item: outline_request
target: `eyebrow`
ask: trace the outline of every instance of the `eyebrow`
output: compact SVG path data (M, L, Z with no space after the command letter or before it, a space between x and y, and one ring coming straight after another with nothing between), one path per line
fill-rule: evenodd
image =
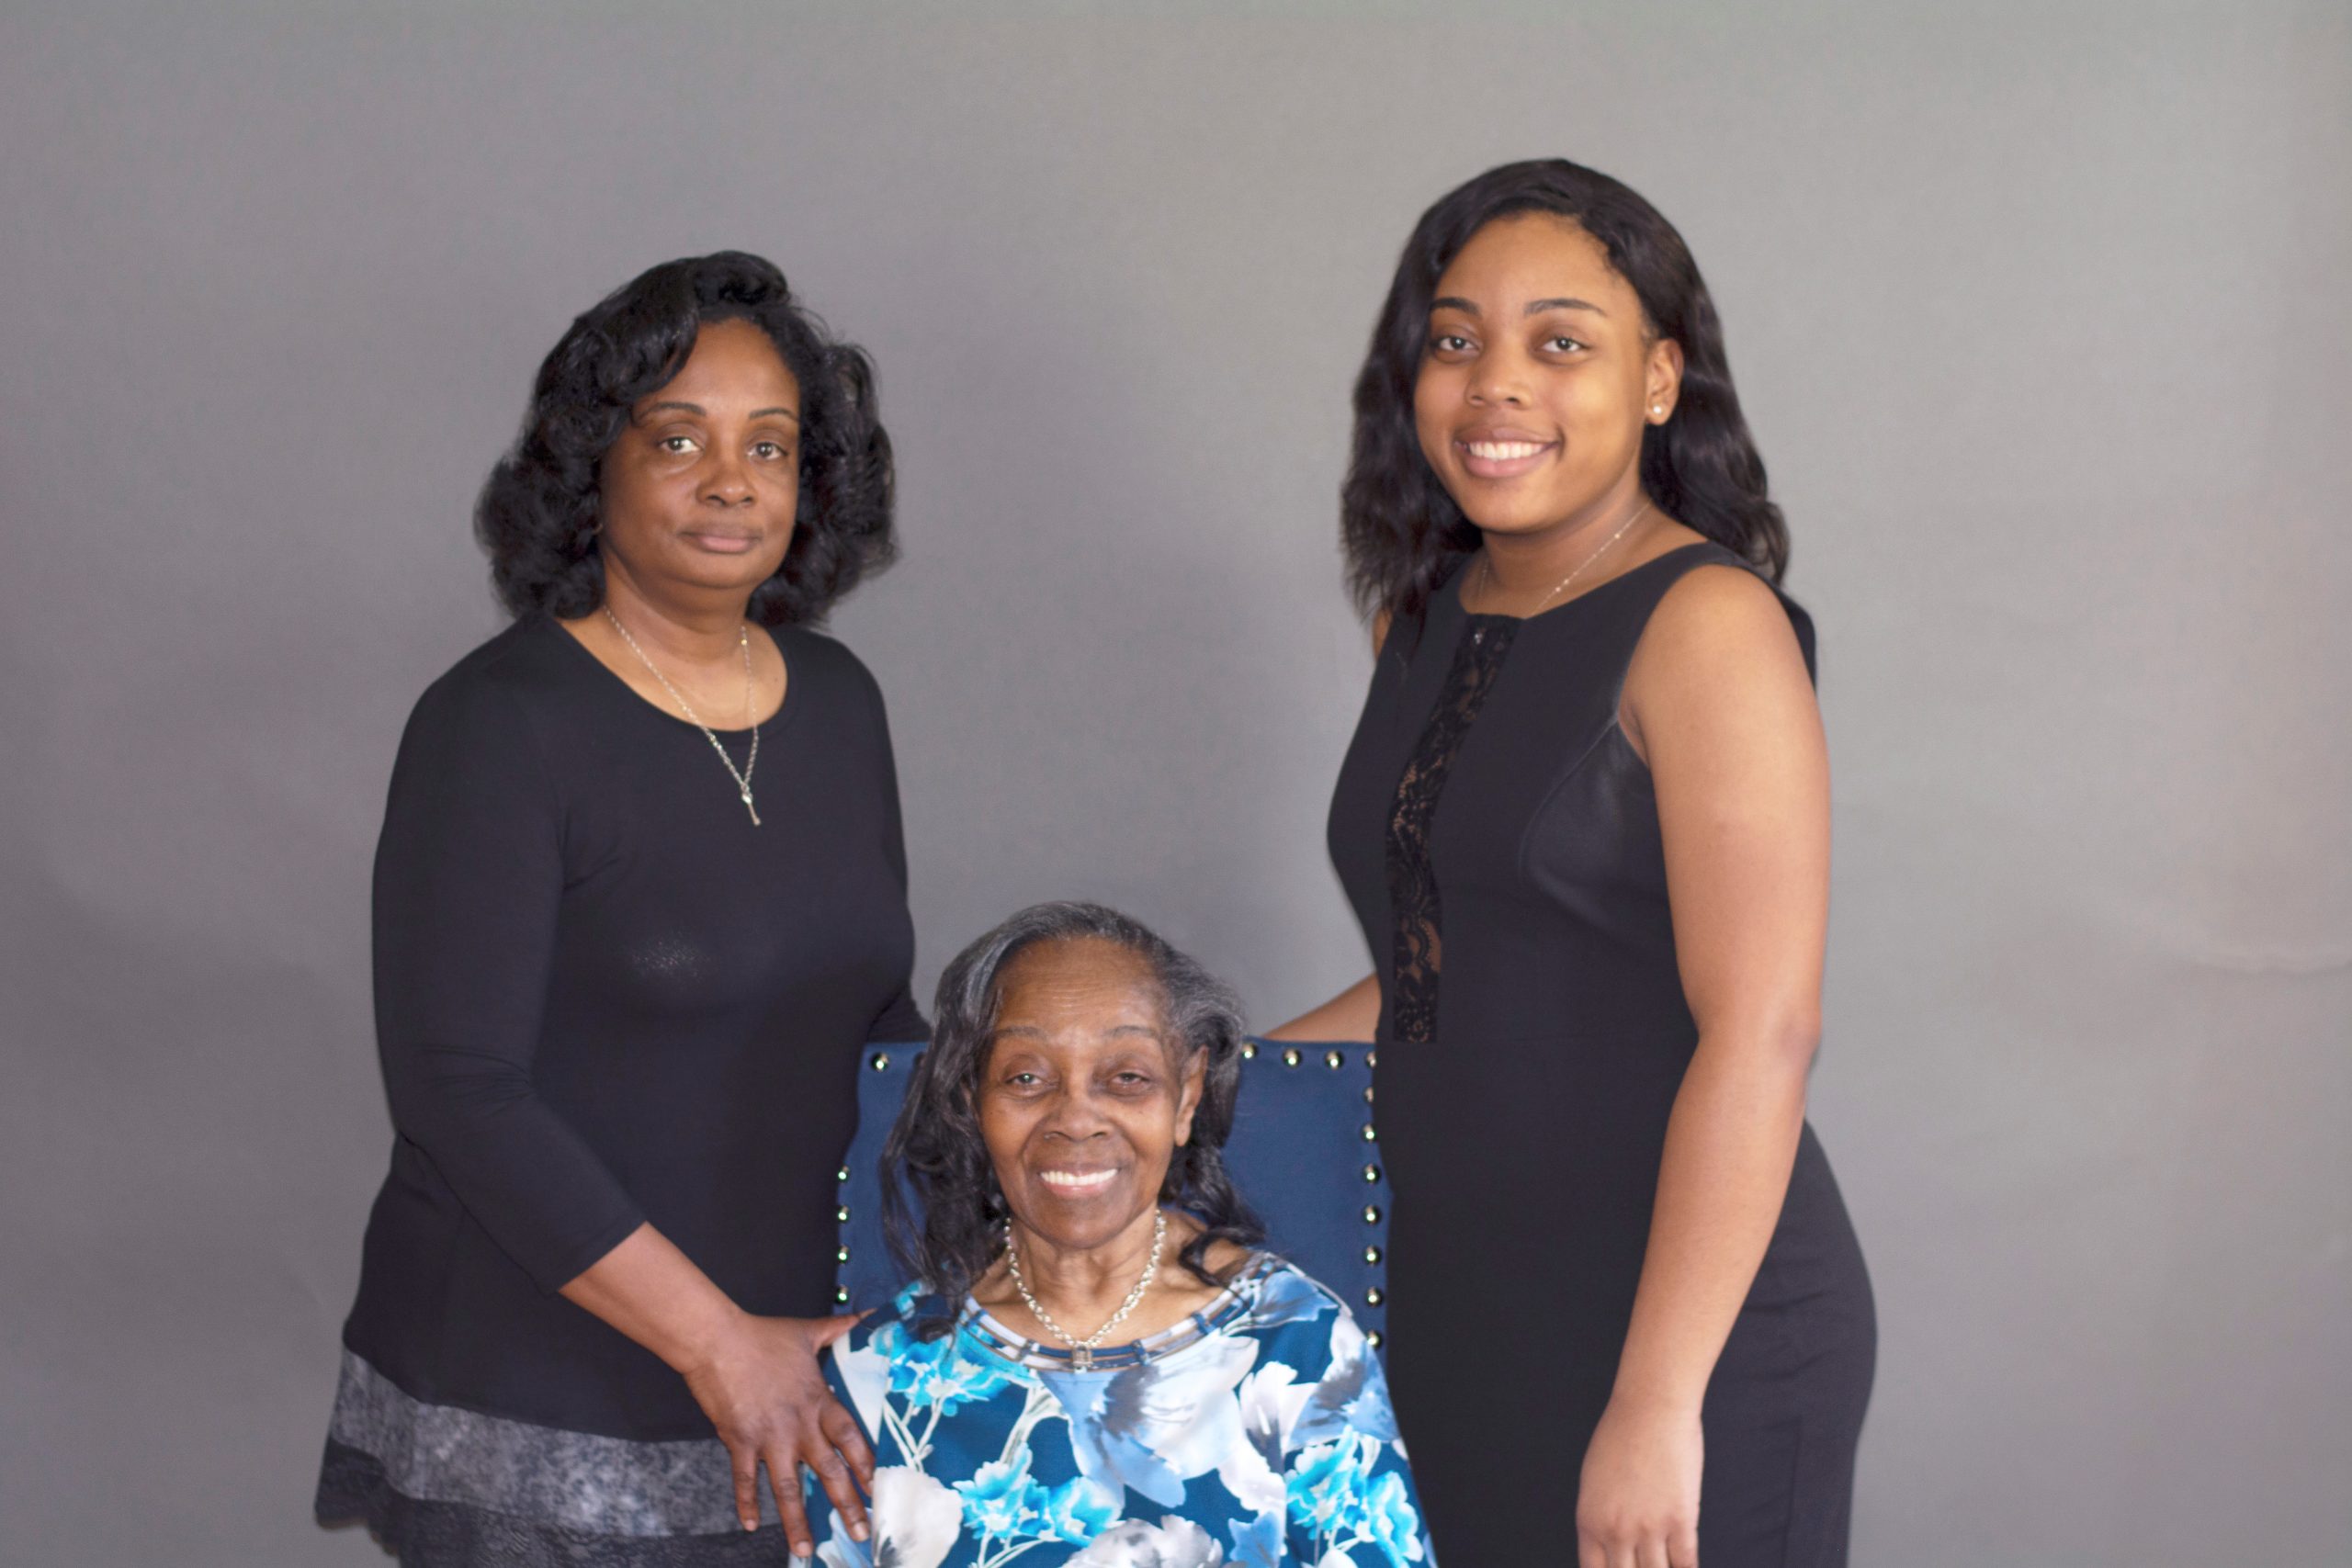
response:
M700 405L680 400L664 400L644 405L643 412L648 414L665 410L682 411L707 418L707 410ZM797 424L801 422L796 410L781 406L753 410L747 417L753 420L780 414Z
M1585 310L1606 317L1608 312L1596 305L1574 297L1561 297L1531 301L1523 310L1523 315L1536 315L1547 310L1563 309ZM1481 316L1481 311L1476 303L1463 298L1448 296L1432 299L1430 310L1452 309L1475 317Z

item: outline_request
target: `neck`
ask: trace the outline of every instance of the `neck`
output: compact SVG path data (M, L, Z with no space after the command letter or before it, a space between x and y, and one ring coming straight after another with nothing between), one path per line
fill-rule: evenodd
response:
M605 607L638 641L657 657L683 665L719 665L739 662L748 594L670 592L634 579L609 552L605 557Z
M1494 591L1511 599L1542 595L1554 588L1566 576L1591 561L1627 522L1642 512L1645 499L1637 471L1630 471L1602 495L1560 521L1525 533L1482 532L1482 546ZM1639 527L1638 524L1614 547L1622 550Z
M1083 1335L1124 1303L1150 1258L1157 1208L1147 1211L1114 1237L1097 1247L1080 1249L1060 1247L1014 1221L1012 1235L1019 1258L1021 1273L1031 1293L1065 1326Z

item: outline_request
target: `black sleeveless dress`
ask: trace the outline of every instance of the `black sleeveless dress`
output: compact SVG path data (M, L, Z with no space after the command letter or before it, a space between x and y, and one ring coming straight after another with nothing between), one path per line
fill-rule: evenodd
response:
M1375 1083L1377 1120L1393 1196L1387 1366L1439 1558L1451 1568L1574 1561L1576 1490L1586 1448L1609 1398L1644 1257L1670 1109L1697 1041L1677 964L1657 814L1648 770L1615 721L1623 679L1649 615L1671 584L1697 566L1742 563L1721 547L1700 542L1657 558L1526 621L1464 613L1457 576L1389 636L1334 795L1329 851L1374 956L1383 999ZM1778 1227L1705 1395L1700 1560L1708 1568L1812 1568L1844 1563L1855 1450L1874 1368L1875 1333L1871 1285L1822 1147L1806 1126ZM1811 620L1784 597L1809 663Z

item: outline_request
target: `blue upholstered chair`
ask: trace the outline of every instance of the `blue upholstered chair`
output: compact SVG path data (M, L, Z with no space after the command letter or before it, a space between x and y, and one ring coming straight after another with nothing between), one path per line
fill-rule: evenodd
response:
M1225 1152L1227 1167L1242 1195L1265 1223L1271 1246L1347 1301L1376 1347L1382 1342L1388 1199L1371 1115L1373 1052L1362 1044L1304 1045L1254 1040L1246 1043L1235 1125ZM903 1283L887 1247L879 1201L879 1156L922 1044L869 1047L860 1081L858 1130L839 1175L837 1302L858 1309L876 1305Z

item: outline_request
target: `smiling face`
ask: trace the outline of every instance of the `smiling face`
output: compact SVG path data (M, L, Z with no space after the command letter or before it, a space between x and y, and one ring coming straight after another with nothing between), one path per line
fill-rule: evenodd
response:
M601 464L600 483L604 528L600 542L608 568L650 592L704 590L748 592L778 570L790 542L797 501L800 439L800 389L767 333L747 320L728 320L704 324L685 362L672 380L639 401Z
M1146 961L1114 942L1086 938L1038 943L1019 953L1002 972L998 1015L978 1081L977 1107L981 1134L1015 1224L1026 1235L1070 1254L1107 1246L1150 1222L1175 1148L1189 1141L1206 1063L1201 1052L1181 1069L1182 1043L1170 1035L1157 979Z
M1529 213L1490 221L1465 243L1437 282L1415 394L1415 421L1423 455L1464 514L1484 531L1529 535L1620 516L1638 504L1641 443L1645 425L1670 415L1682 366L1679 344L1652 338L1637 295L1610 264L1604 247L1575 221L1549 213Z

